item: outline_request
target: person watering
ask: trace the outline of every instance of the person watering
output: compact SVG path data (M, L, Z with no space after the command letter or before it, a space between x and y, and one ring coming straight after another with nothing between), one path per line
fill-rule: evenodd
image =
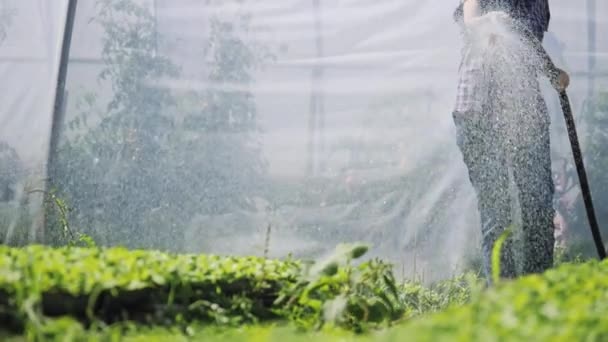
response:
M563 90L569 85L568 73L556 67L543 49L541 44L549 25L550 15L548 0L462 0L453 16L462 27L465 42L459 72L456 102L452 113L456 128L457 142L468 170L469 179L476 192L481 225L484 271L490 283L492 248L499 237L511 224L511 197L509 189L509 168L517 187L522 219L522 248L523 264L521 270L524 274L540 273L553 266L554 232L553 186L550 149L550 119L537 76L545 74L556 89ZM527 99L519 105L509 107L507 102L501 100L501 94L508 94L512 85L504 82L508 68L493 74L497 61L489 57L488 50L500 50L501 37L494 34L484 34L484 23L510 23L517 36L539 55L538 59L523 57L518 63L537 63L531 66L532 73L516 75L521 78L527 78L525 92ZM512 241L508 240L501 256L501 276L511 278L519 275L514 261ZM525 119L525 132L515 137L505 137L504 122L509 110L519 112L514 116ZM486 49L477 49L483 44Z

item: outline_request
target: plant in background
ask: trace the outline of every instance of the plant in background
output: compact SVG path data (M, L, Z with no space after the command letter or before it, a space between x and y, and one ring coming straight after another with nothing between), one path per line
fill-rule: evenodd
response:
M156 42L154 20L148 9L129 0L102 0L97 3L98 11L94 20L100 23L105 32L102 38L102 58L105 65L98 77L111 85L112 95L103 114L94 126L88 126L89 113L85 112L76 116L70 123L76 134L61 146L52 176L54 184L74 206L75 218L78 225L84 227L96 227L89 233L105 243L120 243L140 246L154 243L154 234L142 223L145 216L152 210L165 204L163 196L170 185L166 183L166 150L168 132L173 126L173 120L163 113L174 102L169 90L150 85L162 77L175 77L179 70L166 58L155 54L154 49ZM88 104L95 104L95 96L87 95Z
M243 227L236 224L226 224L217 231L205 224L210 217L222 219L225 215L254 210L254 197L263 195L267 166L262 154L259 138L258 116L254 96L250 87L254 81L253 72L273 57L266 48L249 37L250 18L246 11L237 10L232 17L214 15L209 18L209 32L205 39L203 53L200 57L200 63L206 66L201 77L208 85L203 91L192 91L177 94L176 118L175 127L170 130L166 147L168 163L166 179L171 179L171 185L164 195L168 203L179 203L179 207L160 206L146 221L159 230L167 229L158 222L164 222L175 230L194 225L202 217L202 228L197 230L197 248L204 249L207 244L213 244L217 236L234 232L242 233L250 228L251 222L246 222Z
M492 253L491 260L492 270L491 279L494 284L498 284L501 280L501 267L503 264L503 256L505 252L510 253L504 250L505 247L509 247L505 243L510 237L514 228L513 226L509 226L499 237L496 242L492 249Z
M29 191L30 195L32 193L40 192L44 194L45 201L44 205L46 218L52 222L54 222L53 226L53 230L47 232L51 237L48 239L59 245L66 245L72 247L77 246L96 247L96 244L94 240L91 236L73 230L70 224L69 215L72 210L65 200L61 198L57 195L55 190L48 192L43 190L35 189Z
M266 170L266 166L258 139L260 131L258 126L256 105L250 87L253 82L252 72L270 57L264 48L243 38L249 29L249 19L244 13L232 19L212 17L210 21L210 32L201 61L209 67L203 76L209 85L205 90L193 96L194 102L183 114L184 118L179 130L174 130L171 139L171 147L180 153L173 154L175 164L183 166L177 171L181 179L188 180L176 184L176 193L188 199L183 203L185 216L190 217L194 214L211 215L222 215L233 211L251 208L252 197L261 193Z
M84 110L68 124L74 136L65 140L60 149L54 177L56 185L74 207L73 220L81 229L92 227L88 233L102 244L122 244L133 247L175 248L176 242L183 239L181 230L197 215L219 215L249 207L252 198L261 188L265 166L256 137L259 132L253 95L248 88L252 81L252 73L268 56L264 49L242 38L249 28L249 17L244 13L234 19L212 18L205 53L200 60L209 67L202 76L211 86L202 92L177 93L157 81L179 77L180 70L172 61L158 53L155 20L148 8L130 0L103 0L98 2L96 18L104 30L102 56L105 65L99 76L111 85L112 95L100 118L92 118L91 114L98 101L98 95L90 94L83 96ZM91 118L100 121L89 125Z

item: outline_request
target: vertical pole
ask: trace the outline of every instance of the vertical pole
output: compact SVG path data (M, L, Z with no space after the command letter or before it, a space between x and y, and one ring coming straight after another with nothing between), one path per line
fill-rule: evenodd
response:
M318 62L315 68L316 84L317 88L315 92L318 115L319 141L319 168L322 173L325 168L325 158L326 154L325 147L325 115L323 87L322 83L323 79L324 69L322 65L319 65L320 59L324 56L323 33L321 14L321 7L320 0L314 0L315 22L316 42L315 40L316 48L316 55Z
M599 258L602 260L606 258L606 249L603 243L600 230L592 200L591 192L588 181L583 159L583 155L581 149L571 108L569 99L565 91L561 91L560 94L560 100L571 145L573 157L577 171L583 199L590 227Z
M597 50L596 39L597 35L596 33L597 29L596 16L596 0L587 0L587 8L588 42L588 99L590 102L593 98L595 93L595 77L594 73L596 65L596 54Z
M56 168L56 153L61 129L63 124L66 93L66 81L72 37L77 5L78 0L68 0L68 5L61 46L61 52L59 62L59 66L55 91L55 95L53 108L50 141L47 159L47 182L46 186L48 191L49 185L53 182L56 175L55 166ZM42 225L43 233L46 228L46 212L44 212L43 223Z
M314 95L314 81L311 87L313 87L309 105L310 107L309 113L308 130L307 158L307 176L313 176L315 168L315 142L316 120L317 122L316 113L316 98Z
M153 4L154 26L154 55L157 56L158 54L158 0L153 0Z
M320 159L318 152L323 156L325 140L324 131L325 120L324 115L324 102L322 90L320 90L323 73L323 69L319 64L319 60L323 55L323 47L321 27L320 0L313 0L313 5L315 24L314 23L315 33L315 42L317 62L312 71L311 80L311 93L309 119L308 161L307 166L308 176L313 175L316 169L316 162ZM318 146L316 139L317 133L319 136ZM321 161L320 169L324 167Z

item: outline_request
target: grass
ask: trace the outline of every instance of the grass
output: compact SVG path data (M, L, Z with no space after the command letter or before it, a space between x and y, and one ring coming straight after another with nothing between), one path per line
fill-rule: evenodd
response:
M523 340L546 341L600 341L608 339L608 262L591 261L579 264L566 263L543 274L498 283L492 289L485 289L474 275L463 276L427 288L415 283L398 284L394 281L390 266L378 260L356 261L367 251L363 245L341 245L332 256L314 263L298 260L269 260L262 258L234 258L203 255L180 255L149 251L131 251L119 248L53 248L38 246L19 248L0 247L0 311L4 341L271 341L305 341L309 340L340 341L518 341Z

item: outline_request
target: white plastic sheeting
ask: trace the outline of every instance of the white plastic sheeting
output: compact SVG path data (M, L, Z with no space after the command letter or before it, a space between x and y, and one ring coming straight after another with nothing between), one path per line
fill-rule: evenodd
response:
M458 1L368 0L273 0L257 1L141 0L78 0L68 68L65 109L62 116L55 188L74 210L69 214L70 229L91 235L98 243L216 253L287 255L317 255L346 240L371 242L374 254L390 258L407 272L424 272L428 279L457 269L477 246L478 228L475 200L454 139L451 115L461 43L458 29L451 16ZM44 170L50 136L52 108L67 1L3 0L0 28L7 33L0 43L0 137L14 148L27 170ZM608 1L551 0L552 22L544 44L557 63L573 76L569 92L584 142L587 122L583 114L594 96L607 85L608 57ZM556 94L545 85L553 120L554 159L571 158ZM47 224L46 236L58 236L56 225ZM28 229L41 230L39 218Z
M41 237L41 227L43 220L41 209L41 197L38 190L44 189L45 172L44 167L48 151L53 103L54 101L61 44L65 21L67 1L24 1L2 0L0 4L0 76L2 80L0 84L0 155L0 191L3 201L0 205L2 212L0 223L3 227L4 240L11 240L19 236L30 240Z

